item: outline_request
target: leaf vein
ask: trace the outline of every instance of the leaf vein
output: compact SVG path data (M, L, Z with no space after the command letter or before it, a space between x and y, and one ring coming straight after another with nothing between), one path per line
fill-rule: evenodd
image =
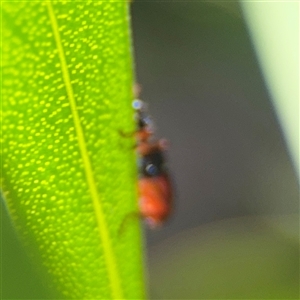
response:
M114 255L109 233L102 207L99 197L94 176L92 167L88 153L85 139L78 112L71 82L68 68L60 36L58 25L52 3L47 1L46 3L53 33L61 65L63 79L65 84L66 90L70 104L79 146L89 189L97 221L100 238L103 245L104 257L108 272L110 283L111 281L112 295L113 299L123 299L119 274L117 269L116 260Z

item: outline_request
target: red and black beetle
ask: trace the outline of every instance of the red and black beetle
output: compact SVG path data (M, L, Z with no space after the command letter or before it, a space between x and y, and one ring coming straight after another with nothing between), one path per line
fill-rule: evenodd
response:
M139 159L139 177L138 181L139 199L139 208L141 216L145 219L148 225L152 228L158 227L160 225L165 221L170 214L172 206L172 188L165 162L165 152L167 145L166 139L153 139L153 126L152 121L147 112L145 103L141 100L135 99L132 104L135 111L135 116L137 124L137 129L136 133L137 145L136 149Z

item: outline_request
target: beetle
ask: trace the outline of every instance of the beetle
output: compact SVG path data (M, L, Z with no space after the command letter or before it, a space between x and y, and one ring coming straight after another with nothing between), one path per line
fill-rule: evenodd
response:
M139 176L138 180L139 202L139 214L143 217L150 228L158 228L169 216L172 209L172 187L168 171L166 167L165 152L167 148L167 141L164 139L154 139L153 136L154 133L152 120L147 112L146 105L141 99L134 99L132 103L133 108L135 111L135 117L137 125L136 134L137 144L136 149L138 156ZM135 86L135 94L139 93L139 89Z

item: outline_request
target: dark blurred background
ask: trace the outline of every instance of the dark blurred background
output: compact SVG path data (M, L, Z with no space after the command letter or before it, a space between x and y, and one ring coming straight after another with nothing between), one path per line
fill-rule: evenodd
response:
M149 262L150 291L156 298L173 297L159 295L157 284L157 267L168 255L167 251L176 248L185 232L213 222L230 218L247 217L253 220L259 216L286 216L294 213L294 221L299 219L297 214L299 210L299 189L297 181L270 98L263 79L238 2L152 2L134 1L131 7L132 15L133 43L135 53L136 79L143 87L141 98L148 102L150 112L156 124L158 137L166 137L170 142L168 157L169 169L174 181L175 199L173 216L160 231L147 230L146 234ZM174 286L176 282L171 280L166 283ZM296 254L294 263L300 263ZM298 222L294 228L298 234Z
M156 124L157 136L166 138L170 141L169 166L174 181L176 195L174 215L162 231L149 233L149 244L153 244L176 231L196 226L220 219L256 214L280 214L297 212L299 206L298 199L299 192L296 177L284 144L281 131L247 32L238 3L176 2L135 2L132 6L132 22L137 81L143 86L141 97L148 102L150 112Z

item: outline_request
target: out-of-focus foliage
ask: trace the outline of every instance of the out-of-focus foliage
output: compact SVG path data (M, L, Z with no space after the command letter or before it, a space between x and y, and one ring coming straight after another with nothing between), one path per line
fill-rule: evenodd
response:
M285 140L299 180L300 180L299 131L299 2L285 1L276 2L272 1L257 2L251 1L241 1L241 6L243 10L256 51L260 64L262 70L283 131Z
M278 230L278 224L283 223L291 229L297 225L298 215L287 216L283 219L273 219L243 218L218 222L205 226L185 231L151 249L154 254L150 261L151 272L157 275L151 279L153 299L298 299L299 295L299 242L297 236L288 236L283 232Z

